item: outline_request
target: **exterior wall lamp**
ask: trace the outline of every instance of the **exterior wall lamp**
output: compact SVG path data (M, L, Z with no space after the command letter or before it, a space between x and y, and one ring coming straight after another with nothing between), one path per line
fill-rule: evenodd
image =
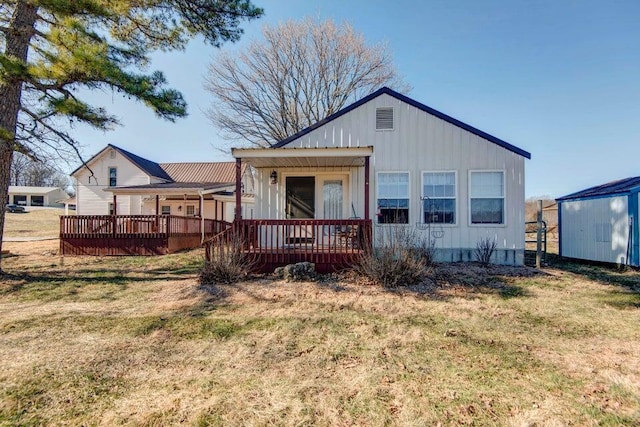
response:
M270 175L270 184L275 185L273 184L277 184L278 180L277 172L274 170L273 170Z

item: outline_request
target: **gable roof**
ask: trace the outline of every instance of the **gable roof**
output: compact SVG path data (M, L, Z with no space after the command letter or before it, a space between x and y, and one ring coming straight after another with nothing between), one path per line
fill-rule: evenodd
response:
M112 144L108 144L107 146L89 159L82 165L69 174L74 175L84 167L103 154L107 150L110 148L120 152L125 157L144 172L151 176L168 181L172 181L172 179L162 168L158 163L146 159Z
M209 183L231 183L235 182L236 166L236 162L187 162L183 163L161 163L160 166L171 178L174 182ZM243 164L242 169L243 175L247 165Z
M596 197L601 196L627 193L640 186L640 177L632 177L614 181L601 185L588 188L556 199L556 201L561 201L580 198Z
M189 162L157 163L141 157L135 154L109 143L106 147L86 161L86 165L90 163L101 155L108 149L113 149L119 152L135 165L150 176L162 179L167 182L161 184L173 183L190 184L201 187L203 183L212 185L234 183L236 171L236 162ZM248 165L243 164L241 172L244 174ZM70 174L73 175L84 167L84 164Z
M387 87L383 87L369 95L301 131L273 145L272 148L280 148L318 128L336 119L362 105L381 95L386 94L406 103L425 112L461 128L530 160L531 154L517 147L489 134L425 105L395 91Z

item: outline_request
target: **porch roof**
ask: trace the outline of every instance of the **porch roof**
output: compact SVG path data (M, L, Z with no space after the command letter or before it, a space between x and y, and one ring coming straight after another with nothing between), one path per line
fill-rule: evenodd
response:
M134 186L104 188L104 190L112 193L115 195L199 195L202 193L211 194L217 191L232 190L235 184L229 183L159 183L155 184L150 184Z
M362 147L329 147L307 148L248 148L244 149L236 148L232 148L232 154L234 158L239 159L257 168L280 167L343 167L364 166L364 159L373 155L373 146L366 146Z

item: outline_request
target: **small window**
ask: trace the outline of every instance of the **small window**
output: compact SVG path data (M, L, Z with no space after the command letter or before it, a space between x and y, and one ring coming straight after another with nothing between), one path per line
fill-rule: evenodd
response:
M409 224L409 206L410 202L409 193L409 172L403 172L395 173L381 172L377 174L377 193L378 223L383 224Z
M161 214L164 215L170 215L171 213L171 209L170 205L165 205L161 206Z
M111 187L115 187L117 184L117 168L113 167L109 167L109 186Z
M423 175L422 207L423 211L423 222L426 224L456 224L456 172L425 172Z
M393 108L389 107L382 108L376 108L376 130L394 130L394 121Z
M189 216L195 216L195 206L193 205L187 205L186 208L186 215Z
M111 201L109 204L108 202L108 215L113 215L115 214L114 209L114 205Z
M504 201L504 172L500 171L478 171L474 172L470 172L470 210L471 224L504 224L504 214L505 210Z

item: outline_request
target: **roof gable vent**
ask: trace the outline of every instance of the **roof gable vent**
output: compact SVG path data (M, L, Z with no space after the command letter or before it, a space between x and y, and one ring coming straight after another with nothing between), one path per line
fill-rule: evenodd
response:
M376 130L394 130L394 122L393 107L383 107L381 108L376 108Z

